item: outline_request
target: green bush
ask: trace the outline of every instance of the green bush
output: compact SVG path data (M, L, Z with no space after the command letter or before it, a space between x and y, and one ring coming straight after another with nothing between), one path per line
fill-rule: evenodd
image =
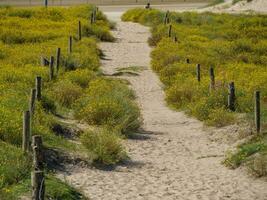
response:
M132 91L128 89L126 85L123 84L116 80L106 79L98 79L91 82L90 86L85 95L80 98L77 102L75 106L75 112L76 117L85 121L90 124L100 126L107 126L110 128L114 128L119 130L126 134L140 127L140 114L137 104L132 100L133 96Z
M65 81L62 80L62 81L57 82L52 86L51 97L55 98L60 104L61 105L70 108L75 101L83 94L83 92L82 88L78 85L67 80Z
M106 129L101 130L97 131L92 131L84 133L81 138L82 143L88 151L94 162L95 162L107 165L112 165L117 163L127 158L127 155L121 143L121 140L118 134Z
M5 186L17 183L22 179L29 176L30 169L31 167L30 163L30 159L26 156L23 153L20 148L15 147L7 143L0 141L0 190L4 188Z

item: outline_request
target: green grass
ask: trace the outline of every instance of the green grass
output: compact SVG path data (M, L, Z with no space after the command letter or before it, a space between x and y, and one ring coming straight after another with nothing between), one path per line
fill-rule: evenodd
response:
M240 118L240 113L247 113L245 119L249 121L253 121L254 103L254 90L261 90L262 132L266 132L267 116L267 81L267 75L266 71L267 59L266 55L267 35L267 19L266 15L240 15L221 14L185 12L181 13L171 12L169 14L170 23L172 26L172 31L170 39L168 36L169 25L164 24L164 19L165 13L154 9L149 10L143 9L133 9L128 11L122 16L122 20L138 22L151 27L151 36L147 42L154 48L151 54L151 64L154 71L158 73L160 79L164 84L167 104L176 110L183 110L188 114L193 116L203 121L208 125L220 127L229 125L237 122ZM228 84L233 80L236 88L236 100L235 104L236 108L235 112L230 111L227 104L228 92ZM215 89L211 91L209 89L210 82L209 71L211 65L215 71ZM239 156L252 157L257 152L262 152L262 149L256 151L245 149L245 153L241 152L233 160L239 160ZM197 81L196 70L197 63L201 65L201 79L200 83ZM265 145L267 140L258 139ZM174 42L174 37L178 38L178 42ZM258 145L253 146L252 148L258 149ZM189 59L189 64L185 61Z
M267 174L267 135L265 134L263 135L254 137L250 140L249 141L238 146L236 151L232 152L228 152L227 157L223 163L232 168L236 168L243 164L246 164L250 169L252 173L258 176L266 176Z
M22 115L23 111L28 109L30 93L31 88L35 87L35 76L42 76L43 84L43 94L42 101L36 103L34 117L32 120L32 135L42 135L45 147L78 154L87 150L71 142L63 136L58 136L53 131L54 126L59 123L54 115L64 111L67 116L71 116L72 110L76 100L81 99L84 94L88 89L90 82L99 76L100 57L101 53L97 46L98 41L113 41L114 39L109 30L115 25L108 22L107 18L99 11L96 17L96 23L91 25L88 20L94 7L89 6L82 6L63 8L51 7L47 9L41 8L23 8L1 7L0 10L0 86L1 90L0 105L0 152L2 152L0 156L0 198L13 199L30 190L29 179L31 168L31 156L27 154L23 154L21 149L22 137ZM72 188L54 178L53 175L47 176L47 199L84 199L81 195ZM57 47L61 47L61 62L60 69L56 77L53 81L49 81L48 73L49 71L48 67L40 66L40 57L44 56L48 59L52 54L54 57ZM74 37L73 42L73 51L71 55L67 54L68 46L68 38L71 34ZM77 41L77 29L78 21L81 21L82 27L82 41Z
M56 178L52 175L47 175L45 179L45 199L62 200L62 199L67 200L86 200L87 198L83 196L80 192L77 191L73 188L67 185L67 184ZM8 187L1 191L0 192L0 196L2 200L17 200L19 196L25 196L30 198L31 194L30 195L29 189L31 186L30 179L26 179L15 185L12 185Z

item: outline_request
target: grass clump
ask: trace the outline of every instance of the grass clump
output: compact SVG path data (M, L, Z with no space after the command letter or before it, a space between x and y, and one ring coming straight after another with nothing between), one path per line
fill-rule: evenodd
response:
M101 130L94 132L96 131L89 131L83 134L81 138L82 143L89 152L89 153L91 157L94 162L99 163L106 165L112 165L117 163L127 158L127 155L123 146L122 147L120 136L115 132L105 129L101 129Z
M92 125L103 126L121 131L124 134L130 134L130 132L136 130L140 125L140 113L138 107L134 101L134 95L132 91L128 89L127 85L126 85L119 80L105 79L97 79L91 82L90 81L90 86L86 92L85 95L80 98L75 106L75 114L78 118L83 120Z
M267 165L266 161L267 149L267 135L265 134L264 134L260 136L255 136L247 142L242 144L238 146L236 151L232 152L228 152L227 158L225 159L224 164L232 168L236 168L243 164L245 164L248 166L252 173L258 176L266 176L267 174Z

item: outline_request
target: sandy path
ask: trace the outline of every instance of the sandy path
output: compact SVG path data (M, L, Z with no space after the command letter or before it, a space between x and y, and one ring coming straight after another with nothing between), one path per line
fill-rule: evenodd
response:
M146 42L149 35L149 29L140 25L131 23L118 22L118 30L113 33L119 40L115 43L102 43L101 47L106 55L108 59L103 62L103 70L107 73L111 73L115 72L117 67L138 66L146 66L145 70L141 72L139 76L130 76L126 77L131 83L133 88L136 92L144 120L143 130L151 133L146 135L148 139L143 139L129 140L125 141L132 161L129 165L117 167L114 171L106 171L95 169L82 168L77 166L70 166L64 175L66 180L74 186L80 189L89 197L94 200L122 200L127 199L136 200L141 199L148 200L199 199L222 200L226 199L245 200L262 200L267 199L267 183L260 180L254 180L238 170L230 170L221 165L222 156L227 146L213 142L208 139L207 135L202 129L202 123L196 120L188 118L183 114L179 112L175 112L166 107L164 100L164 94L157 76L149 69L149 57L150 49Z

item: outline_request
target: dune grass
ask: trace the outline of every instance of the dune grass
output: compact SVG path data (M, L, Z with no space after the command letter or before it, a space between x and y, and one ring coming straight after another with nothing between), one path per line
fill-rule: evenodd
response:
M254 90L261 90L262 128L263 136L266 131L266 113L267 103L266 99L267 91L267 75L266 71L267 59L266 55L267 39L267 17L263 15L237 15L205 13L200 14L191 12L178 13L172 12L168 13L170 24L164 24L164 18L166 13L153 9L149 10L143 9L133 9L126 12L121 18L125 21L134 21L151 27L151 36L148 41L150 45L155 47L151 53L152 61L152 68L158 73L161 80L165 84L166 100L171 107L178 110L183 110L187 113L203 121L208 125L220 127L235 123L240 116L238 113L246 113L246 119L253 122L254 102ZM236 93L235 112L228 109L227 101L228 95L228 84L233 80L236 88ZM210 66L215 69L215 90L209 91L210 80L209 73ZM263 149L259 143L254 143L255 149L252 153L241 153L243 157L247 158L257 153L264 153ZM201 82L197 81L196 68L197 63L201 65ZM259 136L259 140L266 145L266 140ZM171 38L168 33L170 25L172 25ZM233 161L237 158L231 158L228 162L242 162L240 161ZM173 39L177 37L177 42Z
M30 191L29 179L31 168L31 154L25 154L21 152L22 135L22 113L29 108L30 89L35 87L35 76L41 76L43 81L42 101L36 102L34 116L32 120L32 135L42 135L45 147L57 149L67 152L78 153L85 150L90 154L95 151L84 142L86 148L81 148L66 138L54 132L54 127L59 123L55 115L62 114L68 117L75 113L79 119L92 125L100 127L90 134L97 137L100 129L110 127L109 131L113 136L110 141L107 134L103 135L109 143L102 143L102 140L95 140L94 145L110 149L117 149L117 157L108 152L103 156L108 160L112 157L112 162L107 162L100 157L104 155L95 153L96 160L109 164L114 164L125 158L119 155L126 155L121 142L122 134L126 134L131 130L139 127L139 111L133 101L133 95L125 83L108 79L102 77L99 69L101 52L96 45L100 41L113 41L114 39L109 30L114 27L100 11L97 12L95 24L90 24L90 16L94 6L90 5L64 8L55 7L43 8L24 8L0 7L0 86L1 90L0 105L0 157L0 199L13 199ZM70 187L49 175L47 182L47 199L83 199L84 197ZM40 64L40 56L46 57L55 56L57 47L61 47L61 58L59 71L53 81L49 81L49 68ZM96 118L111 111L117 112L98 123ZM68 37L73 35L73 50L71 54L68 53ZM82 39L78 40L77 34L78 26L80 20L82 27ZM83 108L78 105L86 105L82 115L76 114ZM97 89L102 89L103 98L99 93ZM103 108L98 102L107 103ZM111 90L109 93L105 93L105 87ZM123 99L123 107L118 101ZM112 87L118 88L113 93ZM117 134L112 134L116 130Z

